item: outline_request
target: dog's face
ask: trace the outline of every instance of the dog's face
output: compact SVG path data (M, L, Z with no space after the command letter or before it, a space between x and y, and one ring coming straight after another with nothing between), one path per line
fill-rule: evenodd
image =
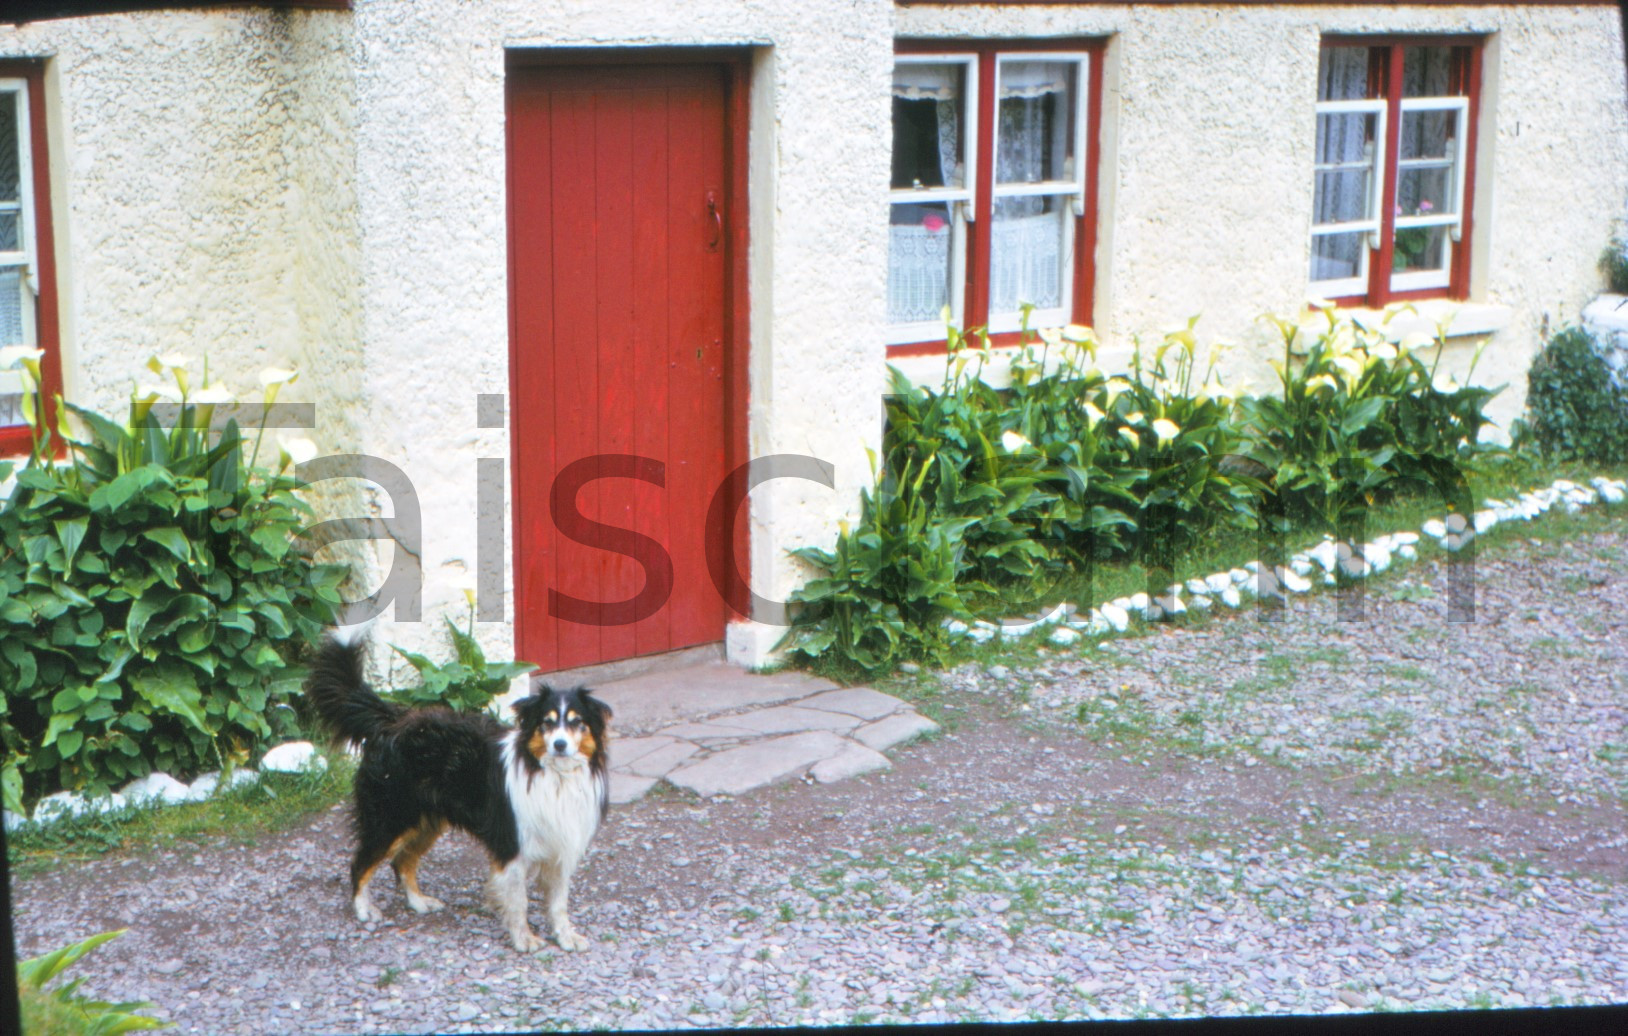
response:
M608 723L612 710L582 687L560 690L539 682L532 694L513 705L520 734L518 741L534 763L570 767L587 763L604 767Z

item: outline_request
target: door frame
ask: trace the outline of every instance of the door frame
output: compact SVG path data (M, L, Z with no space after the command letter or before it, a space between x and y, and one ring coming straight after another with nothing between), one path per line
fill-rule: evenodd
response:
M515 298L515 221L513 215L514 171L507 157L513 154L510 92L515 76L529 69L573 67L598 68L636 65L698 64L718 66L725 79L725 165L728 180L725 230L724 367L726 470L735 472L749 461L749 351L750 347L749 252L749 145L752 48L745 46L721 47L542 47L508 48L505 52L505 237L507 252L509 397L514 407L514 379L519 363ZM525 608L521 599L519 545L520 512L516 490L527 473L519 470L520 454L515 421L509 420L511 485L506 495L510 510L510 583L513 603L514 641L517 653ZM730 546L741 578L722 590L724 605L740 619L750 618L750 522L736 509Z

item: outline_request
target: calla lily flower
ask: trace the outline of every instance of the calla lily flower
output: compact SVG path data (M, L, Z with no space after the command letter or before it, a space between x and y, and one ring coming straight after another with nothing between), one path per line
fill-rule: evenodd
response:
M258 376L259 383L264 387L283 384L296 380L298 376L298 370L269 367L262 370Z
M0 370L6 370L23 365L31 361L37 363L44 355L44 350L37 349L22 345L14 345L0 348Z
M1347 354L1334 357L1331 362L1346 378L1348 385L1354 384L1362 375L1365 365L1353 355Z
M1001 435L1002 446L1010 453L1016 453L1032 445L1028 439L1016 431L1008 430Z
M315 458L318 453L318 448L314 442L304 436L297 436L279 440L280 452L283 459L282 466L286 467L288 463L303 464Z
M1397 344L1398 349L1403 352L1409 352L1435 344L1435 337L1423 331L1415 331L1404 336Z
M1320 388L1325 387L1332 389L1338 389L1336 381L1330 376L1326 374L1319 374L1307 380L1306 385L1308 392L1313 392Z
M1081 408L1088 421L1088 427L1094 428L1105 416L1103 412L1090 402L1082 402Z
M1140 437L1136 431L1127 427L1120 427L1118 432L1124 439L1134 447L1140 447Z
M263 406L269 409L273 404L282 386L297 379L298 375L297 370L269 367L260 372L258 379L263 388Z
M1168 443L1177 437L1180 433L1180 427L1174 422L1164 418L1153 421L1152 428L1160 443Z
M1057 345L1062 341L1063 335L1061 330L1057 328L1043 328L1038 332L1041 339L1049 345Z
M1077 343L1095 342L1095 336L1091 328L1077 324L1070 324L1061 330L1063 337Z
M191 397L192 402L199 405L212 406L235 401L235 396L222 382L216 382L202 389Z
M1147 416L1141 411L1136 411L1123 418L1127 424L1141 424L1145 422Z
M159 398L163 398L176 403L180 403L182 398L179 390L168 385L138 384L134 390L139 399L149 400Z

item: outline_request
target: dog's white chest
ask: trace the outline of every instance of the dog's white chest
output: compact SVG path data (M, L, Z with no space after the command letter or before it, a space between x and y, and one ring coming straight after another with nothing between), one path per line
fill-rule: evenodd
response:
M573 863L581 858L598 827L600 811L597 783L585 765L568 771L544 765L538 772L527 774L521 767L511 768L509 776L509 791L516 819L522 855L532 860L552 860Z

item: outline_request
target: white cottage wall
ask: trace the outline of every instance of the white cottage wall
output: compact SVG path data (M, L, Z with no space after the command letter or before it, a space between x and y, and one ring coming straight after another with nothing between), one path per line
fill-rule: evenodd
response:
M476 458L508 458L509 430L477 426L476 395L509 390L504 112L505 52L512 48L698 46L750 49L753 69L749 152L750 452L808 454L833 464L835 487L784 478L757 488L748 509L754 589L782 600L804 575L787 550L830 541L871 477L864 451L880 442L891 69L894 39L1100 36L1107 39L1096 323L1116 354L1198 312L1203 337L1243 342L1229 373L1267 388L1264 312L1295 312L1306 302L1317 47L1323 33L1484 32L1487 36L1471 301L1501 308L1508 325L1492 337L1477 380L1511 383L1493 409L1505 421L1521 409L1525 368L1544 328L1573 318L1601 285L1594 262L1628 201L1628 139L1620 22L1614 7L935 5L897 7L885 0L696 0L683 4L573 0L357 0L354 11L166 11L0 27L0 56L48 57L68 392L97 407L118 408L147 355L174 348L210 356L213 368L241 389L268 363L298 362L305 374L284 398L317 402L320 447L374 454L404 469L420 494L426 617L464 609L456 583L477 568ZM330 484L330 513L395 512L377 492ZM437 626L394 624L381 638L421 647L440 644ZM759 662L778 629L742 627L739 659ZM375 585L392 548L347 549ZM509 622L480 627L494 656L513 650ZM933 379L942 363L919 357L902 365ZM511 587L510 539L499 548L504 586ZM1452 346L1448 364L1462 372L1470 346Z

